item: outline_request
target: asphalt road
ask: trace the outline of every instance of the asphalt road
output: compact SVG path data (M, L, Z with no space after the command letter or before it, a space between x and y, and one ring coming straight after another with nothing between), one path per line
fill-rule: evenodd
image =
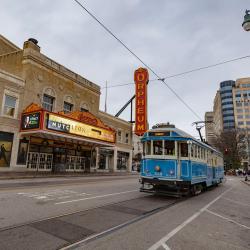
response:
M102 238L89 242L82 242L78 249L90 250L91 249L99 250L103 249L137 249L135 250L146 249L152 250L156 249L161 250L165 249L180 250L216 249L221 250L250 249L250 186L241 182L239 178L229 177L223 185L179 203L169 208L119 230Z
M250 249L250 186L243 183L237 177L229 177L226 183L217 187L198 196L186 199L180 199L165 197L160 197L138 192L139 186L137 176L107 177L101 177L75 178L74 180L69 178L61 178L29 180L16 180L0 181L0 249L115 249L139 249Z

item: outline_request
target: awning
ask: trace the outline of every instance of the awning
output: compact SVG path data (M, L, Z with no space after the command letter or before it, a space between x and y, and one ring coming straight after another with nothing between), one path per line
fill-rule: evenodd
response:
M58 112L59 113L50 112L44 109L36 104L32 103L26 108L22 114L21 122L20 127L20 133L25 136L26 135L31 135L41 137L47 139L61 140L65 142L77 142L86 143L92 145L101 146L114 147L116 138L116 133L114 129L110 127L103 123L100 119L89 112L74 111L70 113Z
M85 138L77 136L70 136L72 135L54 133L50 131L38 130L34 131L20 132L20 135L23 137L28 136L32 136L37 137L65 142L76 143L81 144L86 146L95 147L110 147L108 148L114 147L114 144L106 142L94 140L94 139Z

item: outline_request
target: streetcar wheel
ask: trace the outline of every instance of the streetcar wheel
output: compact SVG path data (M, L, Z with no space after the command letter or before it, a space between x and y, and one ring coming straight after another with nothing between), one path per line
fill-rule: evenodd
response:
M191 192L193 196L199 195L202 191L203 188L201 184L196 184L198 185L193 185L192 188Z

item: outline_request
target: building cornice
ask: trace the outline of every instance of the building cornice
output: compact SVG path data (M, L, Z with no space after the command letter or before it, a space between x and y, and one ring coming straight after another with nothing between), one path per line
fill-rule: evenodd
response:
M1 69L0 70L0 79L3 79L16 84L22 87L24 87L25 83L25 81L21 78L15 75L11 74L10 73L5 71Z
M105 112L101 111L99 111L99 114L104 117L106 117L115 121L121 122L122 124L132 127L132 124L127 121L120 118L114 116Z
M80 85L90 90L99 94L100 94L100 87L92 82L86 79L70 70L58 63L49 58L42 54L32 49L28 48L23 50L23 63L25 63L29 62L29 60L39 64L49 69L54 71L60 75L62 75L66 78L67 78Z

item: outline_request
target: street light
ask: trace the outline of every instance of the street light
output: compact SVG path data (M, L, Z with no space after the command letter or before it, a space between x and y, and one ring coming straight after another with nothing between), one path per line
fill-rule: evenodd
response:
M250 13L249 15L250 11L250 10L246 10L245 13L244 20L242 24L242 28L243 27L245 31L250 31Z

